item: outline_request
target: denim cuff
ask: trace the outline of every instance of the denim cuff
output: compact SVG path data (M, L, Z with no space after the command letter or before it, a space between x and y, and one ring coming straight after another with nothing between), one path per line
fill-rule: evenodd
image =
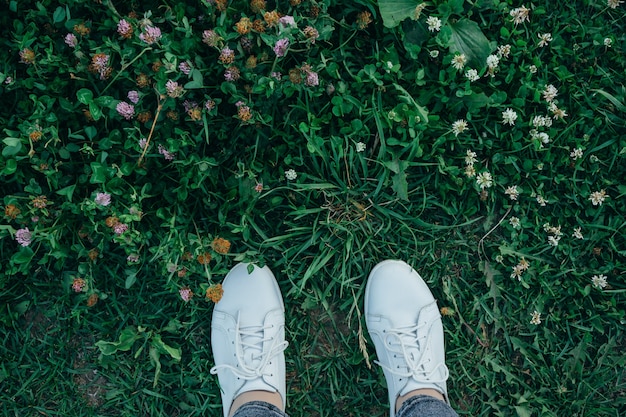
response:
M406 400L396 414L396 417L458 417L458 414L445 402L429 395L417 395Z
M251 401L246 403L239 407L232 417L288 417L288 414L281 410L277 407L269 403L262 401Z

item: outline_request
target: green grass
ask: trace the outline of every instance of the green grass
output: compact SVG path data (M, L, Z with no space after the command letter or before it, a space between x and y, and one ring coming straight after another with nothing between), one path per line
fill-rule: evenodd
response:
M363 317L364 286L371 267L386 258L402 259L414 266L429 284L443 312L451 403L461 416L622 416L626 414L626 89L625 5L612 9L604 1L532 2L529 22L514 26L508 13L518 2L441 0L423 12L444 19L442 32L429 33L424 20L386 29L375 1L276 3L279 12L296 16L299 28L311 24L321 32L317 43L297 43L285 58L273 60L274 31L252 35L259 66L246 68L244 51L233 28L248 3L235 1L224 14L201 2L40 2L0 1L0 119L2 146L0 195L5 214L0 221L0 416L219 416L223 412L210 347L211 303L202 296L208 286L220 282L235 262L252 261L270 266L280 283L286 306L288 412L293 416L380 416L388 414L387 391ZM513 48L492 79L481 66L482 78L472 84L450 66L455 46L451 35L464 29L477 44L470 48L476 59L507 43ZM182 112L182 99L166 98L165 81L190 82L174 68L186 59L199 68L203 84L187 86L185 99L219 103L198 121ZM125 41L115 34L118 18L149 11L166 36L150 49L135 38ZM121 119L114 105L135 87L143 94L137 112L164 108L142 165L137 141L150 135L151 122ZM218 50L202 43L202 31L215 26L237 52L235 64L244 72L238 84L224 81ZM569 116L539 130L550 134L549 145L532 138L532 117L549 112L541 91L551 83L559 89L558 104ZM95 52L112 54L114 79L101 80L87 69ZM306 62L320 75L320 87L288 82L289 71ZM465 171L467 150L476 152L475 172L493 174L493 186L482 189ZM85 18L92 34L80 38L78 50L69 50L62 38ZM130 225L127 234L115 235L104 219L115 216ZM16 242L16 230L25 227L33 231L33 242L26 248ZM229 254L217 253L210 244L218 236L233 243ZM558 246L549 245L545 224L562 228ZM520 115L515 127L502 124L502 113L510 107ZM104 208L94 203L95 192L110 192L114 203ZM252 122L241 122L236 102L252 106ZM35 49L35 65L19 63L19 50ZM370 11L374 22L359 30L357 14ZM537 34L551 32L554 38L548 47L537 47ZM592 205L590 194L604 189L609 197L600 205ZM510 273L523 258L530 264L518 280ZM94 106L103 112L99 120L84 119L83 111ZM451 123L466 119L469 129L454 136ZM196 296L185 304L177 291L188 285ZM177 154L174 162L165 161L156 146L163 146ZM598 289L591 283L594 275L607 275L608 286ZM147 73L153 84L142 89L136 83L138 73ZM515 184L522 189L518 200L511 200L504 191ZM47 208L37 209L31 200L43 194L49 199ZM270 87L270 70L282 70L283 80ZM86 279L86 292L71 290L76 277ZM198 264L197 255L212 254L209 265ZM91 294L100 295L94 307L86 306ZM285 179L287 169L297 170L296 180ZM534 311L541 313L541 324L530 323ZM41 130L43 139L34 142L29 134ZM580 226L584 239L572 236ZM579 147L583 158L570 156Z

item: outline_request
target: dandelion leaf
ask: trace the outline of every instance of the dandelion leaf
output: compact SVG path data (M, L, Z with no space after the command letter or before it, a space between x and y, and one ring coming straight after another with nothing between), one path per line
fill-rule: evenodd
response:
M100 350L103 355L112 355L119 351L126 351L130 350L133 345L141 336L139 336L135 328L131 326L129 326L121 332L117 342L109 342L101 340L95 343Z
M469 67L477 69L484 66L491 51L489 42L479 27L477 23L467 19L462 19L449 25L452 33L450 44L450 51L453 53L457 52L463 54L467 57Z
M414 18L416 7L423 1L413 0L380 0L378 3L384 26L388 28L393 28L399 25L404 20L407 18Z
M408 194L408 185L407 176L406 172L402 171L393 175L392 180L392 188L395 192L397 196L401 199L405 201L409 201Z

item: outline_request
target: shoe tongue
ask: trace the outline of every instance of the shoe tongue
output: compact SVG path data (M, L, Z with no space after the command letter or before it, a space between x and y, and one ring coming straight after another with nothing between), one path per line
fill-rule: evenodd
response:
M422 353L419 344L419 338L417 342L415 340L415 336L403 336L402 338L403 340L404 350L406 353L407 366L410 364L414 366L418 364L421 358Z
M245 363L254 368L260 364L263 350L264 329L260 327L258 328L250 328L242 329L247 332L241 336L241 340L244 347L244 357Z
M415 326L419 319L417 313L416 316L412 318L408 318L407 323L399 323L402 327L400 328L411 332L398 334L404 349L407 368L408 368L409 364L414 366L418 364L421 359L422 353L420 343L424 343L422 339L417 337L417 330Z

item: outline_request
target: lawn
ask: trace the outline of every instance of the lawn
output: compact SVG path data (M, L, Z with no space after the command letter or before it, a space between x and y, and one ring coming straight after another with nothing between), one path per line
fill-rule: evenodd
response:
M386 385L362 316L364 291L369 269L385 258L402 259L414 266L431 286L444 318L451 405L463 416L624 416L626 405L626 3L616 0L555 1L441 0L423 3L417 0L283 0L123 1L111 0L0 0L0 375L0 414L6 416L221 416L221 401L210 348L210 316L228 269L242 260L271 267L286 300L288 413L293 416L388 415Z

